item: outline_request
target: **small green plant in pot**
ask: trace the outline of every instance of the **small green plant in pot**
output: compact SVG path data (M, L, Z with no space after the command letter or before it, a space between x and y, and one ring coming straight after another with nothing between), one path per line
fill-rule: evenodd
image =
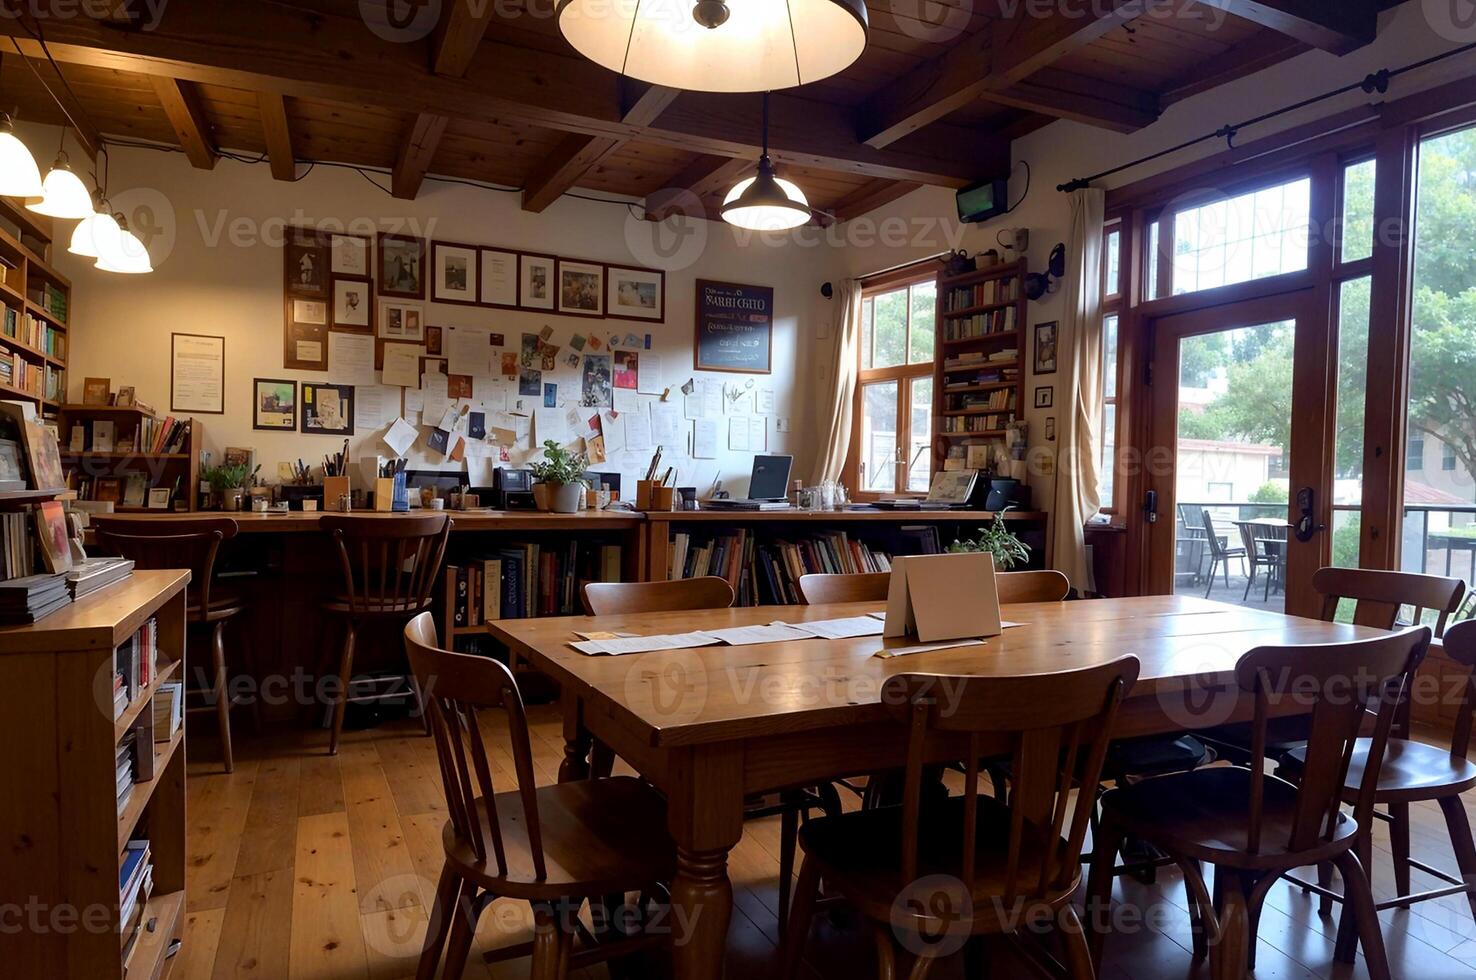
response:
M558 513L576 513L586 488L583 476L587 466L587 459L584 454L571 452L551 439L544 442L544 461L529 463L529 468L537 482L547 486L549 509Z
M243 489L252 481L260 467L252 469L242 463L208 468L201 474L225 510L240 510Z
M946 550L950 553L986 552L992 554L997 571L1006 571L1026 563L1029 558L1029 549L1021 539L1007 528L1002 514L997 512L991 525L980 530L977 538L961 541L956 539Z

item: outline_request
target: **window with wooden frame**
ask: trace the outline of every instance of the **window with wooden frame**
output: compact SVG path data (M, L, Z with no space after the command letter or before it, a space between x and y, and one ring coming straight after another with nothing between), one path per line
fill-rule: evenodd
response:
M1116 513L1114 496L1117 440L1119 358L1118 353L1119 325L1124 292L1122 259L1124 240L1120 221L1107 224L1104 229L1102 260L1103 277L1101 306L1103 338L1102 357L1102 388L1103 398L1098 466L1100 514L1111 516Z
M849 475L857 499L873 499L884 494L926 494L932 473L933 398L937 301L936 272L930 269L877 280L863 286L858 374Z

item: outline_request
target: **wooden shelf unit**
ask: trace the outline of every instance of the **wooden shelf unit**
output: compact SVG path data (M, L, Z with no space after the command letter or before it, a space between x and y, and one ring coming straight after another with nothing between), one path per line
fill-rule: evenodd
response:
M143 471L148 475L150 487L173 486L177 479L180 483L180 499L184 499L188 512L199 510L200 454L203 443L203 425L199 419L185 420L190 426L185 451L176 453L72 451L70 447L72 426L109 419L116 424L115 441L131 433L137 446L138 434L147 421L163 422L157 415L140 408L105 405L62 404L58 409L61 455L71 485L86 479L117 478L126 482L128 474ZM141 512L149 509L145 506L122 505L121 500L114 505L117 512Z
M43 374L40 389L29 388L20 383L0 384L0 396L34 401L43 415L54 413L65 399L67 385L66 368L71 350L67 329L71 308L71 282L49 264L52 248L50 219L27 212L16 200L0 198L0 264L5 278L0 284L0 357L16 358L18 367L27 365L38 366ZM28 314L48 329L60 335L61 348L58 355L24 340L25 319ZM38 300L49 286L65 296L66 314L54 313ZM17 336L8 335L3 328L6 309L15 315ZM60 377L50 394L46 389L46 374L59 371Z
M1008 415L1013 419L1021 419L1025 395L1026 328L1027 300L1024 294L1024 278L1028 270L1024 259L1016 262L996 265L959 276L940 276L937 281L937 316L933 416L935 469L942 469L951 447L1004 439L1006 433L1003 427L971 432L944 432L944 419L960 419L982 415ZM946 340L947 323L982 314L992 314L1007 310L1014 310L1013 328L975 337ZM1015 298L1007 301L977 304L953 310L947 310L949 291L995 282L1003 283L1014 280ZM1013 394L1013 407L1008 409L962 408L958 396L986 394L1006 390ZM978 351L988 355L1013 345L1018 353L1014 360L995 362L986 361L951 367L945 366L948 358L964 353ZM1015 380L977 383L945 391L945 383L980 372L1014 368L1018 373Z
M183 727L170 742L153 743L152 702L158 682L141 692L120 719L114 719L111 698L114 652L152 617L158 618L159 682L180 672L185 658L185 593L188 571L142 571L90 595L29 626L0 628L0 738L11 748L5 805L0 807L0 840L5 841L7 892L30 900L53 928L0 930L0 956L8 975L27 977L83 977L100 980L160 977L170 943L183 936L185 900L185 760ZM144 928L124 961L119 918L119 882L122 848L129 839L148 837L153 867L153 895L145 907ZM137 781L121 814L116 805L114 762L119 740L133 724L154 754L155 778Z

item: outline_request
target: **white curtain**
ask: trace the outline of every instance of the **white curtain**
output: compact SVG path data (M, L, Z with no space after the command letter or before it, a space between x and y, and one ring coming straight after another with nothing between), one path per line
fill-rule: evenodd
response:
M846 279L837 290L836 318L832 331L833 343L829 372L835 383L811 386L820 399L817 416L819 421L820 451L812 483L818 484L826 480L840 480L851 442L855 390L857 381L859 332L862 290L859 280Z
M1086 590L1091 582L1083 525L1099 511L1098 463L1101 435L1103 337L1101 307L1101 251L1105 197L1100 189L1087 188L1071 194L1071 233L1066 245L1068 262L1059 345L1063 368L1064 406L1057 424L1059 447L1051 521L1054 529L1052 563L1079 590Z

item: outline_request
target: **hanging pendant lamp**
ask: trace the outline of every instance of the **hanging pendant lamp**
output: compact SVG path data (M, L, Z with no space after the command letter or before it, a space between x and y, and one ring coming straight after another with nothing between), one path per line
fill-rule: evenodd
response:
M33 155L15 134L13 124L8 114L0 114L0 195L15 197L40 197L43 192L41 176Z
M810 221L812 212L804 192L792 182L778 177L768 154L769 96L765 92L763 114L763 152L758 162L758 174L741 181L730 190L720 211L724 220L738 227L756 231L783 231L798 227Z
M767 91L815 82L843 71L858 59L868 42L868 16L863 0L695 0L560 0L557 10L559 28L568 42L585 57L617 73L658 85L685 90L733 93Z
M72 234L68 249L69 253L84 257L98 258L110 249L117 249L117 240L121 230L108 205L104 202L99 204L95 213L79 222Z
M64 220L79 220L90 216L94 213L92 197L82 180L72 171L65 151L60 151L43 182L42 199L26 204L27 209L37 213Z
M153 269L148 251L141 241L128 227L125 216L120 213L114 215L119 231L113 239L101 238L98 242L100 253L94 267L103 271L126 274L140 274L153 273Z

